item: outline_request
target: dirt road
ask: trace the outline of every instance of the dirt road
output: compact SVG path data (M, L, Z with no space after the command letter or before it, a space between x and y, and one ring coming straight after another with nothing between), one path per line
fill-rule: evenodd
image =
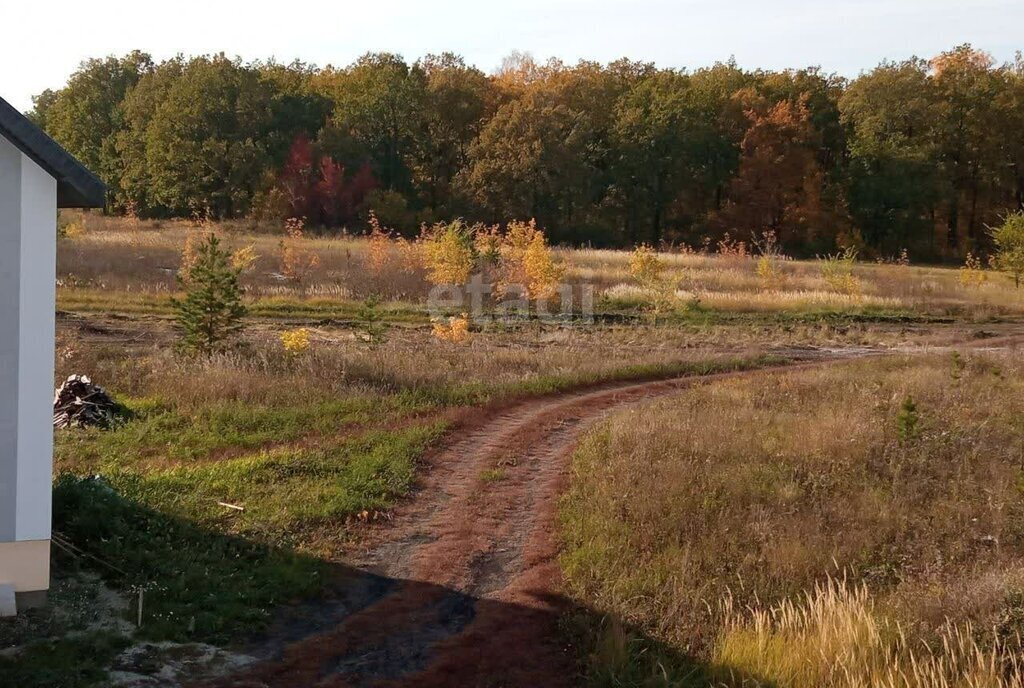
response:
M852 349L787 352L796 359L787 364L758 370L639 383L608 384L586 391L520 402L496 414L464 418L449 444L428 458L417 496L398 510L390 524L373 528L364 550L353 557L351 570L343 572L338 598L317 605L314 624L300 618L260 651L267 659L238 674L204 685L237 688L290 686L553 687L573 685L576 671L574 650L565 646L557 624L568 603L559 596L557 502L567 479L568 457L583 431L611 412L688 388L741 375L765 375L777 370L816 366L882 352Z

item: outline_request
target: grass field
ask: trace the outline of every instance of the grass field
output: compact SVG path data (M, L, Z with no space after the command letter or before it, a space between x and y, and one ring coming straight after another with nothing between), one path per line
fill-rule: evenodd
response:
M695 685L862 686L1000 685L1001 670L1016 667L1024 554L1024 437L1021 433L1021 362L1011 354L948 354L845 364L807 372L777 373L713 385L636 412L618 415L588 437L573 460L573 488L562 504L566 548L561 561L574 599L606 615L582 623L595 649L589 666L594 685Z
M243 226L191 227L185 223L133 223L88 215L81 230L59 241L57 379L83 372L112 391L125 408L124 422L113 429L57 433L54 530L88 557L57 554L56 605L75 609L82 575L95 575L124 603L112 628L84 614L41 612L0 627L0 645L29 648L0 658L0 670L19 685L95 685L124 647L141 640L237 645L267 629L282 605L321 594L367 530L415 493L425 454L457 438L462 414L607 382L750 368L815 351L916 350L1013 333L1024 304L1010 278L992 273L968 287L957 269L858 263L845 286L827 280L820 261L778 261L769 277L753 256L680 252L662 254L672 292L670 304L631 276L629 253L557 249L567 283L595 290L594 319L480 321L461 345L433 336L426 275L396 242L375 258L365 238L304 238L317 262L298 282L281 278L278 236L247 234ZM797 647L826 632L813 624L781 621L830 604L813 618L845 619L879 641L865 667L898 666L923 643L942 643L947 616L974 648L996 652L1020 629L1022 532L1020 364L1011 356L963 349L752 377L700 387L611 420L588 435L573 459L572 483L561 507L566 592L579 607L596 611L566 621L585 650L582 664L592 685L890 685L854 672L846 684L830 669L849 647L832 640L811 672ZM249 313L244 334L224 353L197 359L178 352L170 300L187 235L213 228L234 248L252 246L257 258L242 277ZM310 349L297 355L283 350L280 334L306 327ZM134 629L138 590L146 594L143 627ZM501 484L508 473L498 467L481 480ZM895 683L891 685L997 685L977 683ZM896 623L907 641L891 639Z
M59 243L60 307L79 311L165 313L169 311L168 295L176 290L175 276L188 235L215 230L222 233L231 248L251 248L255 259L242 278L257 315L338 318L352 317L361 302L371 296L383 300L391 318L411 317L425 301L430 287L424 269L413 260L400 242L393 242L373 257L367 240L354 236L304 239L304 248L318 258L297 283L282 277L280 235L248 234L244 225L197 227L185 222L127 222L121 219L87 215L77 221L84 231ZM774 256L766 268L756 255L683 251L661 254L682 312L705 309L717 312L820 312L952 315L975 319L1019 315L1023 307L1011 277L986 271L973 281L954 269L895 264L858 264L853 270L853 282L836 285L823 276L822 261L793 261ZM592 285L600 311L633 312L643 308L652 297L630 276L628 251L556 250L565 267L564 281L575 286Z

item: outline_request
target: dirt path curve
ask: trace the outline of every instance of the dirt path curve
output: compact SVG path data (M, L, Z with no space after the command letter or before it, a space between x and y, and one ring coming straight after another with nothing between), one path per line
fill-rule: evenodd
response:
M429 457L417 496L398 510L392 523L372 531L365 550L353 556L353 576L361 577L363 593L343 599L321 614L322 627L276 649L271 657L244 672L203 685L235 688L314 686L381 686L522 688L571 686L575 675L575 656L561 638L556 625L567 603L558 596L557 503L567 479L569 454L584 430L614 411L692 387L730 378L825 365L884 352L864 349L788 351L795 361L760 369L639 383L607 384L585 391L520 402L493 416L464 420L456 440Z

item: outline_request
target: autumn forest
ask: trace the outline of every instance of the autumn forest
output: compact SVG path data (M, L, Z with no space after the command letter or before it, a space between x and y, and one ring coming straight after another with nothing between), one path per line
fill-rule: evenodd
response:
M222 55L155 61L143 52L86 61L63 88L36 96L33 119L108 182L109 212L150 218L203 216L250 219L257 226L283 226L284 218L301 217L321 231L363 231L371 209L387 227L413 234L421 223L458 217L489 224L534 217L555 242L601 246L707 244L725 237L754 243L770 231L789 255L812 256L854 246L866 257L888 258L905 251L916 260L952 261L989 248L988 228L1024 205L1024 60L1002 65L968 45L931 58L883 63L851 80L813 68L787 71L747 71L730 62L686 72L623 59L606 65L588 62L571 65L513 54L491 75L450 54L427 56L411 64L395 54L368 54L345 68L233 60Z

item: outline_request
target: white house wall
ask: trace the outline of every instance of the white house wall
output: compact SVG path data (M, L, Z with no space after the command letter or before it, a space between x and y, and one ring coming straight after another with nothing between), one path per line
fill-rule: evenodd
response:
M52 502L52 397L54 366L55 254L56 232L56 180L0 136L0 583L13 584L18 592L44 591L48 586L48 559Z
M52 416L55 345L55 276L57 196L56 180L28 158L22 156L22 224L21 257L19 389L18 451L19 461L17 481L18 507L15 539L19 541L48 540L51 532L53 431Z
M19 307L21 238L21 152L0 136L0 391L0 456L0 542L14 541L16 534L17 487L18 387L18 359L20 344L17 316Z

